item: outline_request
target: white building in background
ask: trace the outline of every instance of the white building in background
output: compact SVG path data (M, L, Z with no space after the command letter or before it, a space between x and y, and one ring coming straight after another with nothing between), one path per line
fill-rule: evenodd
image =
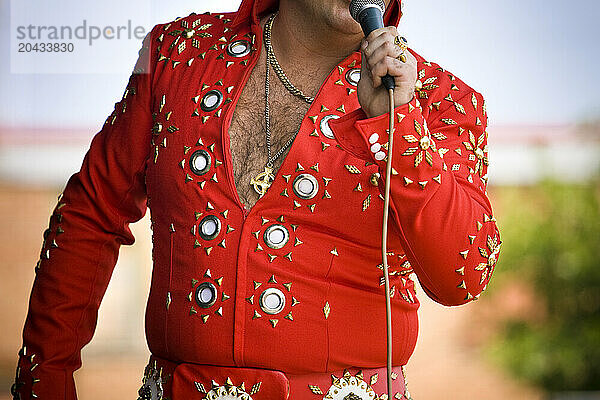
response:
M600 141L598 136L593 137L592 132L585 132L573 125L561 125L559 126L505 126L489 127L488 132L488 144L490 149L489 160L490 158L489 177L490 185L524 185L533 184L545 178L551 178L567 182L582 182L600 174Z

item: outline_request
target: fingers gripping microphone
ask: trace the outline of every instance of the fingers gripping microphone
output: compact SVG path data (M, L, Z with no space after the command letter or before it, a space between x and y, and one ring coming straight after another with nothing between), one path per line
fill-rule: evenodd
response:
M384 27L383 20L383 15L385 11L385 5L383 0L352 0L349 6L351 16L359 23L366 37L374 30ZM390 90L395 88L395 82L393 77L388 74L381 79L386 89Z

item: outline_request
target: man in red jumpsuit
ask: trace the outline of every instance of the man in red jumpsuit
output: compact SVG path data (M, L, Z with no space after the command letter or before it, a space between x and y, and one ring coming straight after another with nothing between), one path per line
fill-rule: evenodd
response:
M394 398L406 398L403 369L417 341L417 301L411 276L416 276L429 296L443 305L459 305L477 298L486 287L494 268L501 243L486 191L487 180L486 109L482 96L449 72L408 50L396 30L401 14L400 0L387 0L384 28L375 31L363 41L360 26L349 16L347 0L244 0L237 13L195 15L155 26L147 36L123 97L94 139L80 171L70 179L52 215L36 271L13 393L16 398L77 399L72 373L81 366L80 349L92 339L99 306L114 267L120 245L134 243L128 224L140 219L151 208L154 266L146 313L146 336L152 355L139 393L141 399L384 399L386 348L385 301L380 253L388 122L387 95L380 78L389 73L396 81L394 120L396 127L391 178L391 215L388 244L393 326Z

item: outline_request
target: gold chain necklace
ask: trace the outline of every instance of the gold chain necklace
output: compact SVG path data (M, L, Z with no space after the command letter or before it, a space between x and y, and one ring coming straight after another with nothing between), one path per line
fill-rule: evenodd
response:
M265 25L264 34L264 41L266 50L268 55L268 59L276 74L286 89L295 96L300 98L309 104L310 104L314 101L314 97L307 96L299 89L293 85L285 73L279 63L272 48L271 39L272 28L274 20L278 13L276 11L269 19Z
M258 194L262 198L275 179L273 163L278 158L290 147L298 133L297 131L282 147L273 157L271 154L271 141L269 97L270 87L269 83L270 77L270 66L272 66L277 75L288 91L310 104L315 99L305 95L290 82L275 57L271 44L271 34L273 22L277 13L274 13L269 19L265 25L263 36L266 50L265 95L265 130L268 158L264 170L251 179L250 183Z

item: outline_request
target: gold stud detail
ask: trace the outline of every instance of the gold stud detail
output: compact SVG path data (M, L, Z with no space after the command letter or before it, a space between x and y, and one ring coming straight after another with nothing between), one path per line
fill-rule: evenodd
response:
M331 310L330 306L328 302L326 302L324 306L323 311L326 320L328 318L330 314Z
M362 210L363 212L367 210L371 203L371 194L369 194L364 200L362 204Z

